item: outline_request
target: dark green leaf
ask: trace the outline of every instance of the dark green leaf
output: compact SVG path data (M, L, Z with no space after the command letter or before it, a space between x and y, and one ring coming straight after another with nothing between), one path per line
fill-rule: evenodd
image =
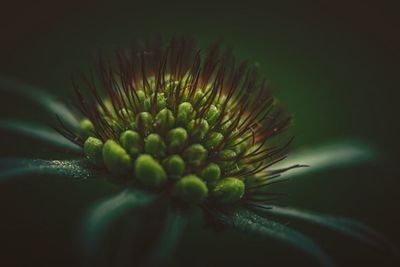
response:
M41 141L47 145L52 146L59 149L64 150L75 153L82 153L82 148L68 140L63 136L55 131L51 129L30 123L22 121L0 120L0 130L12 132L13 134L17 134L22 135L26 139L31 139L34 141Z
M14 158L0 158L0 183L11 179L28 175L33 174L50 174L68 177L84 179L91 178L99 178L99 173L93 170L89 167L85 161L81 160L48 160L36 159Z
M155 199L155 195L131 189L127 189L117 194L97 202L90 208L83 221L82 236L82 240L84 248L85 260L90 264L96 261L99 253L103 244L104 239L115 224L120 218L128 214L132 215L128 226L133 227L137 226L135 222L143 219L142 210L145 210ZM126 233L130 233L129 229Z
M317 172L330 170L349 165L353 165L371 161L376 158L376 152L369 146L360 142L354 141L348 141L344 142L339 142L315 148L297 152L290 154L287 159L273 165L273 170L269 169L265 173L276 171L278 169L284 169L290 166L299 164L303 165L307 165L310 167L304 168L294 168L289 170L282 175L282 178L296 178Z
M0 90L8 93L13 94L26 99L34 103L47 112L52 116L56 115L69 127L73 128L77 128L79 124L75 116L66 105L54 97L44 91L27 84L17 81L11 79L6 77L0 76Z
M353 238L364 242L381 249L389 250L394 252L396 249L385 237L368 226L354 220L322 214L314 212L305 211L293 208L273 206L269 205L264 209L260 209L264 214L282 216L301 220L322 226L326 227L344 234L349 236Z
M310 255L324 266L334 266L334 265L328 255L311 239L300 232L274 221L262 217L246 209L239 208L231 213L223 213L216 211L211 211L215 218L223 223L223 224L234 227L245 232L255 234L259 236L273 239L284 242Z
M179 211L175 210L170 210L165 220L165 224L160 237L150 256L151 256L149 266L161 266L167 262L168 262L182 235L184 230L187 223L187 219L186 215Z

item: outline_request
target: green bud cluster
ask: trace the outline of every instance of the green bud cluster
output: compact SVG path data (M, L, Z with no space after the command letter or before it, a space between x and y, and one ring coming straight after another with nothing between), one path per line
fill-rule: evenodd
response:
M166 87L163 91L156 94L153 81L148 89L136 89L134 102L140 103L130 110L128 106L118 110L106 99L104 103L109 111L99 110L107 130L106 134L98 135L96 125L88 119L83 119L80 124L79 136L84 140L83 149L88 160L98 166L103 166L112 174L125 177L143 186L151 189L172 188L172 195L190 204L200 204L208 200L217 202L221 204L231 204L241 199L245 192L245 185L246 177L235 177L234 173L239 173L245 170L244 164L238 160L238 156L246 154L250 146L248 140L233 136L235 121L229 117L229 109L221 109L223 96L208 103L208 98L210 94L206 91L198 90L191 95L183 89L182 97L176 98L171 97L177 93L173 83ZM182 103L177 103L175 99L180 99Z

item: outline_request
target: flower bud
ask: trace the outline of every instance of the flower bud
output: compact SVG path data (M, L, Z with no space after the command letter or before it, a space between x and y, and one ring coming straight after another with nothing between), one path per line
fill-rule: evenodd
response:
M157 111L159 111L165 108L166 108L166 100L164 96L164 93L158 93L157 96L156 101L156 105ZM152 98L152 102L154 98L154 94L152 94L151 96Z
M172 151L178 151L182 149L186 144L188 139L188 135L185 129L180 127L173 129L168 132L167 137L168 148Z
M163 185L167 182L167 176L163 168L152 156L148 155L142 155L137 158L135 165L135 177L142 183L146 186L151 187L159 187Z
M151 133L151 132L153 128L153 118L151 114L147 112L140 112L136 117L136 126L139 132L144 136L146 136Z
M215 105L210 105L210 107L207 113L206 118L209 124L214 124L217 120L219 117L220 113L218 109Z
M176 87L179 82L177 81L175 81L169 80L171 78L169 77L168 77L169 79L165 79L170 81L166 82L168 83L166 83L164 93L166 94L164 95L170 96L174 94L176 90Z
M235 202L241 199L244 194L245 188L245 184L240 180L236 178L232 177L228 177L221 180L220 180L212 191L212 195L217 199L217 201L223 204L230 204Z
M170 129L174 126L175 122L175 118L172 112L168 109L164 108L156 115L155 120L157 126L160 130L165 131Z
M243 140L243 138L238 137L234 142L234 146L232 148L235 152L237 155L244 154L249 146L248 141L249 140Z
M132 163L132 159L124 149L114 141L112 140L108 140L104 145L102 150L103 160L105 164L105 165L110 172L117 174L125 174L129 172L132 168L133 164Z
M188 203L193 204L199 204L203 202L207 197L208 193L208 189L205 183L201 179L194 175L188 175L177 181L174 187L174 194L182 200Z
M90 137L85 141L83 149L86 156L91 162L98 165L102 164L102 154L103 142L99 139L92 137Z
M237 156L235 152L235 151L228 149L223 149L219 154L220 162L220 166L223 170L227 170L231 169L236 162L235 163L236 157Z
M144 101L143 102L143 110L147 112L150 111L151 105L151 97L146 97Z
M128 110L124 108L120 110L119 110L118 114L123 118L128 120L130 121L134 119L135 118L134 113L130 110Z
M208 152L207 151L202 145L198 144L195 144L190 146L184 151L183 156L184 158L187 163L193 166L199 166L206 160Z
M220 127L222 132L225 133L228 131L232 124L231 120L229 120L226 116L222 121L222 122Z
M137 89L136 94L138 98L137 100L141 103L143 103L145 101L146 97L146 95L144 91L142 90L138 90Z
M153 134L150 134L146 137L144 142L145 142L144 148L145 152L146 153L158 158L161 157L165 156L166 145L160 136L160 135L152 133Z
M103 99L103 101L104 109L102 105L98 104L97 108L101 115L106 116L108 114L112 115L110 116L114 116L116 115L112 102L111 103L110 99ZM106 109L108 112L108 113L105 111Z
M194 120L190 121L187 127L189 135L199 141L203 140L207 133L209 129L209 126L207 121L203 119L199 119L201 120Z
M200 173L200 177L210 185L213 186L219 180L221 173L220 167L216 164L215 163L211 163L206 166L206 167L202 169Z
M105 120L115 133L120 134L122 133L123 129L123 128L120 124L119 122L112 118L108 117L104 117Z
M205 147L208 149L214 149L218 147L222 142L224 138L224 137L221 133L217 132L212 132L214 133L211 133L208 139L205 143Z
M213 103L218 107L219 107L219 108L223 106L224 102L227 100L227 96L225 95L221 95L219 99L215 99L217 100L215 102L217 103Z
M185 163L183 159L178 155L172 155L165 160L164 165L164 166L169 177L173 178L174 179L178 179L183 175L185 168Z
M193 113L193 109L192 105L188 102L182 102L178 107L178 112L176 120L178 126L185 126L188 124L192 117Z
M79 134L81 138L85 140L90 136L95 136L95 128L93 124L89 119L85 118L86 119L81 120L79 126Z
M127 152L130 156L134 158L138 156L142 150L143 148L142 139L140 135L136 132L131 130L126 130L128 131L123 132L120 137L120 142L122 146Z
M204 105L204 104L206 101L207 100L205 96L204 98L204 94L201 90L197 90L194 96L194 104L195 106Z

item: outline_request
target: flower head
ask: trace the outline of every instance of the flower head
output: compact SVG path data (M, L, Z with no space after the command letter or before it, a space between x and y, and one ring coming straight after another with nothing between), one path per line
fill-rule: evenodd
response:
M211 46L204 52L195 48L191 42L173 40L165 47L158 45L147 45L140 50L134 50L129 54L118 53L114 63L106 63L100 58L98 62L98 76L86 79L86 92L76 85L76 92L84 118L81 120L79 130L74 132L64 129L64 135L82 147L88 160L99 167L104 166L110 174L130 185L161 191L167 191L174 197L187 203L198 204L206 203L223 204L232 204L238 201L245 201L253 203L269 196L262 190L280 171L270 171L270 166L284 158L284 153L290 141L279 145L272 139L286 129L290 121L290 117L284 115L281 109L271 95L267 81L259 76L255 68L247 68L245 63L235 65L231 56L227 54L221 56L218 52L218 46Z

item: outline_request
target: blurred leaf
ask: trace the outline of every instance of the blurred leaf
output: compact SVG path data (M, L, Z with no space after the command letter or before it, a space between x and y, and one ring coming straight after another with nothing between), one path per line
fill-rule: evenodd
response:
M210 211L216 218L224 224L231 226L245 232L255 234L259 236L273 239L284 242L310 255L319 262L322 266L335 266L329 257L313 240L301 233L295 230L277 222L264 218L246 209L238 208L231 214L226 214L216 211Z
M85 259L88 263L90 265L97 261L98 254L101 250L106 235L120 218L128 214L132 215L129 224L130 227L134 227L140 225L140 223L134 223L143 219L141 211L146 209L155 200L155 196L156 195L132 189L127 189L117 194L97 202L90 208L83 221L82 236L82 240L84 249Z
M293 166L298 164L303 165L308 165L308 167L288 169L282 176L283 179L292 178L307 175L321 171L326 171L345 166L358 164L371 161L376 158L376 152L370 147L362 143L354 141L350 141L346 142L340 142L315 148L289 154L288 158L272 166L275 169L267 171L274 172L279 169L285 169L289 166Z
M160 266L164 265L168 263L178 243L182 236L185 227L188 221L186 215L181 212L177 210L170 210L167 215L165 222L164 228L159 239L150 256L150 261L149 266Z
M6 92L12 94L14 94L18 96L34 103L47 112L52 116L58 116L62 121L65 125L73 129L78 128L79 123L74 115L66 105L54 97L44 91L32 86L6 77L0 76L0 91Z
M30 123L22 121L8 120L0 120L0 130L12 132L14 134L18 134L22 135L26 139L28 138L34 141L40 141L48 145L53 146L56 148L66 150L72 152L81 154L83 150L79 146L73 143L60 134L51 129Z
M102 175L88 167L86 161L80 160L48 160L36 159L14 158L0 158L0 182L4 182L12 179L32 174L50 174L68 177L84 179L91 178L100 178Z
M265 209L257 208L265 214L271 215L282 216L302 220L311 223L326 227L339 232L383 250L394 252L397 250L385 237L368 226L354 220L312 212L292 208L275 206L271 205L266 205Z

